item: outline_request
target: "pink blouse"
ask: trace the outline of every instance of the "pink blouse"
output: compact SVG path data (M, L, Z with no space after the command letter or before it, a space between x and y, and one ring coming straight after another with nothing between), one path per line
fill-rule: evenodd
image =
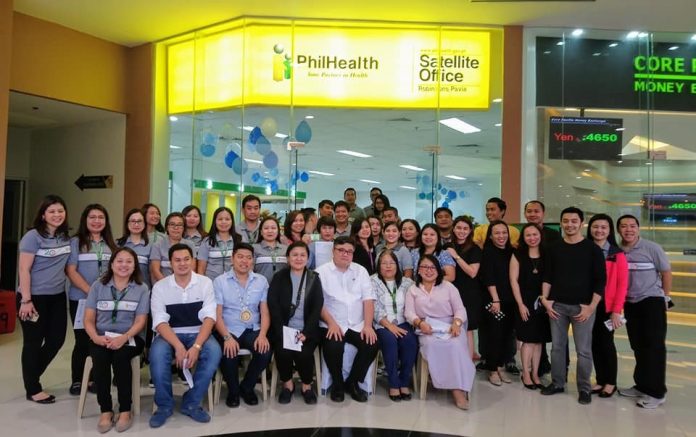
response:
M466 311L458 291L454 285L444 279L441 285L434 285L430 293L426 292L423 288L414 284L409 289L406 294L404 315L406 320L411 323L415 318L423 319L429 317L438 319L449 318L457 318L465 322L467 319Z

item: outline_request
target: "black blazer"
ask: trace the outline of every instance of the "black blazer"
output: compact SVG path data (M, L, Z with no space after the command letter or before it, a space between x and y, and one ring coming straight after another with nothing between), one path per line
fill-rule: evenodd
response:
M267 301L271 319L270 336L274 345L282 344L282 330L287 324L290 319L292 292L292 281L290 277L290 267L285 267L277 272L273 277L269 286ZM322 286L318 274L311 270L307 270L304 304L304 327L302 331L307 338L318 342L320 338L319 324L320 316L324 301Z

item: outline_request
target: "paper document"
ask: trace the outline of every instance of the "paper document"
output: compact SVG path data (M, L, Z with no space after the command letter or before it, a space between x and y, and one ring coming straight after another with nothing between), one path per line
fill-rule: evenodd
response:
M182 366L182 371L185 378L186 382L190 388L193 388L194 386L193 378L190 370L188 367L188 360L186 357L183 361Z
M320 241L316 241L314 243L315 253L314 251L315 261L315 268L320 266L326 263L331 261L333 256L333 242Z
M74 329L84 329L84 316L86 305L86 299L79 299L75 317L74 325Z
M303 342L299 340L300 331L296 329L287 326L283 326L283 348L289 350L298 351L302 351Z
M106 331L105 331L104 335L107 337L111 338L115 338L121 336L122 334ZM128 346L136 346L135 342L133 337L132 337L128 339L128 343L127 341Z
M426 317L424 322L431 326L433 336L442 339L449 339L451 336L450 330L451 328L451 324L437 319ZM421 330L419 328L414 332L418 335L423 335Z

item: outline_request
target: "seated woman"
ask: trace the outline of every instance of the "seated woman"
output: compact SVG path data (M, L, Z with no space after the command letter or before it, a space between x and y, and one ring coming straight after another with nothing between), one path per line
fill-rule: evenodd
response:
M392 401L411 400L411 395L409 388L413 365L415 364L417 354L418 340L411 326L404 317L405 295L414 282L410 279L402 276L397 257L393 251L387 249L380 253L377 262L377 272L371 278L374 293L376 298L374 322L388 376L389 386L389 397Z
M421 353L429 365L429 371L434 387L451 390L457 407L466 411L469 407L469 393L472 387L476 370L469 354L467 335L460 335L467 327L467 319L466 312L458 291L451 283L443 280L444 273L436 257L431 254L424 254L420 257L417 267L416 284L411 287L406 296L404 315L420 333L419 339ZM449 328L441 330L434 329L433 324L446 324Z
M121 247L114 252L109 261L108 269L101 279L93 283L87 297L84 321L85 331L91 340L90 352L93 362L93 376L97 391L97 398L101 411L97 429L101 434L109 431L113 425L114 415L111 394L111 369L113 366L115 383L117 387L120 414L116 426L118 433L127 430L132 424L131 404L132 400L132 374L130 362L133 357L140 355L144 347L143 335L149 309L149 289L143 282L136 253L128 247Z
M309 253L308 247L302 240L291 244L287 250L288 267L281 269L274 275L269 287L267 301L271 322L270 332L275 356L275 361L283 387L278 399L279 403L286 404L290 402L294 391L293 372L293 364L298 371L302 384L301 393L306 404L316 404L317 398L311 387L313 377L314 351L320 341L319 320L324 301L322 286L317 274L307 268ZM300 330L297 340L304 342L301 351L291 351L283 347L283 326Z

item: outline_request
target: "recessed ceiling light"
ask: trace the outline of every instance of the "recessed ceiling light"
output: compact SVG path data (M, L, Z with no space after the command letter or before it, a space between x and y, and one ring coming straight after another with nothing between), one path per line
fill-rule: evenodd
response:
M680 47L678 46L674 45L676 46L672 46L668 48L668 50L673 51L678 49Z
M333 176L336 174L321 171L309 170L308 169L308 173L310 173L325 176Z
M571 35L575 37L577 37L581 36L584 32L584 30L582 29L576 29L572 31Z
M239 127L246 131L251 131L255 128L252 126L243 126Z
M181 146L171 145L168 147L171 149L182 149L182 147Z
M613 48L619 45L618 43L614 42L608 45L610 46L608 47Z
M275 136L277 138L284 139L288 137L288 135L280 133L276 133Z
M625 128L623 127L619 128L614 129L617 131L625 131Z
M502 123L497 123L496 122L495 127L501 127L502 125Z
M624 162L622 160L618 160L617 162L618 164L622 164Z
M169 117L170 121L174 122L178 121L178 117L175 116L171 116Z
M482 131L478 128L463 121L458 118L454 117L455 118L451 118L440 120L439 122L444 125L452 129L465 134L478 132Z
M418 171L426 171L426 169L419 167L407 164L401 164L403 165L399 165L399 167L409 170Z
M481 183L476 184L479 186L483 186L485 184Z
M314 119L314 116L312 115L308 115L303 118L307 119Z
M576 179L580 179L583 177L581 176L576 176Z
M504 100L501 98L496 98L491 101L494 103L500 103Z
M591 55L595 57L601 56L602 53L600 52L596 52Z
M587 172L591 172L591 169L587 168L585 168L584 171Z
M560 41L556 43L556 45L561 46L563 46L565 43L562 41Z
M365 179L360 179L359 181L367 183L376 184L381 184L381 182L373 180Z
M416 190L416 187L408 186L404 185L400 185L399 188L401 188L409 190Z
M262 161L248 158L244 158L244 161L251 163L258 164L263 164L263 162Z
M639 182L643 181L641 180L643 179L637 179L634 181Z
M563 185L558 185L558 188L563 188Z
M468 178L455 175L445 175L444 177L455 180L465 180Z
M645 166L646 165L652 165L652 162L646 162Z
M638 37L639 33L638 31L631 31L626 35L626 39L633 39L637 37Z
M544 51L543 54L546 55L551 54L551 51L547 50L548 51Z
M371 158L372 156L373 155L366 154L359 152L343 149L345 150L337 150L338 153L342 153L343 154L361 158Z

